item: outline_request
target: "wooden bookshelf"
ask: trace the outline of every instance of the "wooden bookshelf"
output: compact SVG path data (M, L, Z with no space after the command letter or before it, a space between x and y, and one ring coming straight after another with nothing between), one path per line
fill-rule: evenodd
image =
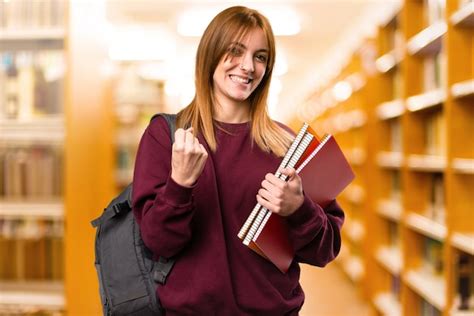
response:
M16 315L22 313L27 314L38 311L48 311L52 313L61 313L65 308L65 300L63 294L64 290L62 282L1 282L0 287L2 290L2 294L0 297L0 313L7 315L12 314Z
M375 315L472 315L474 311L473 289L470 290L471 299L460 297L461 279L460 267L459 258L474 260L474 223L472 214L474 185L474 51L474 3L467 0L427 1L405 0L399 10L395 10L389 22L380 25L375 40L376 53L373 62L376 73L366 72L362 65L355 62L357 51L351 61L341 67L341 72L317 91L320 95L349 73L358 72L366 76L366 84L359 93L327 109L316 109L313 113L321 113L311 122L314 128L333 132L346 154L355 148L366 150L363 163L352 163L357 178L352 186L364 191L365 200L358 202L365 208L354 208L355 203L350 194L339 198L349 218L364 219L365 233L378 238L363 238L367 248L354 254L365 266L363 277L365 293L372 306ZM356 109L364 112L366 120L362 127L337 124L341 117ZM343 228L349 254L353 248L352 226ZM468 273L474 275L472 266Z
M378 214L380 216L393 221L399 222L401 218L402 214L402 206L399 200L398 199L394 201L392 200L380 200L377 204L376 211Z
M402 153L400 152L387 152L383 151L378 153L376 159L377 159L377 163L380 167L385 168L387 168L398 169L402 167L404 163L403 158L404 158Z
M446 252L446 262L450 263L447 270L447 309L454 315L461 315L474 312L474 301L471 294L467 309L460 310L460 294L459 283L461 279L458 260L461 255L465 256L470 259L471 290L473 282L472 278L474 251L473 244L474 224L471 217L468 213L473 204L472 191L474 187L474 140L468 136L474 132L473 124L474 120L473 94L474 90L474 53L472 43L474 39L474 4L470 1L450 1L447 7L448 32L447 43L448 62L447 67L447 88L448 92L447 109L447 142L451 144L447 150L448 166L446 171L447 189L446 187L448 214L447 223L449 242Z
M115 188L117 194L132 182L135 159L136 154L141 137L151 118L157 113L166 112L165 84L163 80L156 80L152 78L144 78L140 75L140 71L148 61L141 60L139 61L114 61L114 67L116 70L113 81L114 99L113 106L114 116L114 128L113 133L115 136L114 148Z
M474 95L474 79L470 79L462 82L454 83L451 87L450 91L453 98L462 98L473 97Z
M442 43L442 38L446 32L447 26L445 22L439 22L429 26L423 30L418 33L408 40L407 47L408 54L413 55L419 55L430 54L434 52L439 50Z
M0 214L1 218L25 218L23 217L34 218L63 219L64 215L64 205L61 200L56 202L51 200L42 202L40 201L31 202L20 200L22 201L10 201L4 202L0 202Z
M64 117L61 115L49 115L46 117L41 117L24 120L0 119L0 142L4 143L19 144L17 143L30 144L36 144L40 143L47 144L61 144L64 142L65 134L65 126Z
M44 40L53 41L63 41L66 35L66 30L62 27L42 27L39 29L4 29L0 30L0 41L12 41L16 42L27 41L46 41Z
M364 53L362 49L354 54L345 70L333 80L327 88L325 95L330 96L333 85L343 81L350 84L352 89L352 94L349 100L333 101L341 104L330 108L320 117L320 123L313 126L318 133L332 133L337 139L356 174L356 180L340 195L340 201L344 206L346 212L347 224L342 233L346 245L343 249L341 257L336 260L350 281L358 285L362 292L367 293L369 289L364 286L370 264L367 259L368 251L368 244L367 217L363 214L369 200L366 189L368 179L367 168L370 154L367 150L368 126L369 119L366 105L364 101L368 90L372 83L370 77L363 72ZM297 126L302 125L297 122Z
M382 120L386 120L399 117L403 114L405 110L405 106L404 101L400 99L395 99L397 100L388 101L384 102L378 106L376 112L377 112L377 116Z
M430 91L419 95L413 96L407 98L407 109L412 112L416 112L435 107L440 106L446 99L445 91L442 89L435 89L437 90Z
M450 21L453 25L473 27L474 25L474 8L470 2L467 2L463 5L459 6L457 10L454 11L451 15L449 19Z
M442 241L446 239L447 234L447 230L445 225L439 223L427 217L418 214L413 212L406 215L406 220L405 220L407 227L423 235Z
M401 273L402 269L403 263L401 255L401 250L394 247L382 247L377 250L375 255L378 262L388 270L391 274L397 275Z
M401 311L400 304L398 301L392 294L388 293L380 293L375 296L373 300L373 303L378 312L381 314L389 316L399 316L401 315Z
M474 233L462 233L454 232L452 235L451 240L452 246L471 255L474 255Z
M98 6L88 3L53 1L46 0L33 3L22 1L1 1L0 6L0 51L2 57L0 80L7 89L0 89L0 159L11 162L8 173L2 173L2 183L7 183L8 188L0 184L0 219L5 228L9 227L11 233L0 235L0 314L28 315L32 314L59 315L96 315L101 313L96 272L94 268L94 231L88 223L102 212L104 206L113 196L113 165L111 121L112 115L109 79L102 71L106 57L100 32L93 28L104 23ZM44 171L46 175L55 174L54 178L40 173L21 173L22 168ZM44 81L38 73L48 71L48 80ZM17 13L31 9L29 18Z
M435 306L438 310L442 311L446 308L445 289L444 281L442 277L433 276L432 274L423 271L409 270L404 276L404 280L411 289L430 303Z
M0 313L27 313L31 310L65 312L65 301L63 276L63 240L64 206L62 190L64 175L62 164L64 153L65 130L63 85L65 77L60 68L65 59L66 27L64 23L20 27L15 14L11 14L10 6L24 6L25 2L12 4L4 2L1 8L8 16L2 14L2 18L7 19L7 24L0 22L0 52L2 59L0 79L5 88L0 91L0 155L2 163L0 194L0 216L4 229L0 237L0 276ZM41 74L55 67L59 70L50 83L41 82ZM32 255L35 259L34 266L28 263ZM13 22L19 28L5 28ZM51 62L47 64L41 62L46 56ZM44 11L45 16L51 12Z

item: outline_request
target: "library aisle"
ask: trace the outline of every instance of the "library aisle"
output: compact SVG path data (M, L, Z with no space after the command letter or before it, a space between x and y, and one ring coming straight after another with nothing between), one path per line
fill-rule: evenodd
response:
M357 288L343 273L334 263L332 263L323 268L319 268L306 265L301 265L301 283L306 295L305 302L299 316L371 316L369 305L362 297Z

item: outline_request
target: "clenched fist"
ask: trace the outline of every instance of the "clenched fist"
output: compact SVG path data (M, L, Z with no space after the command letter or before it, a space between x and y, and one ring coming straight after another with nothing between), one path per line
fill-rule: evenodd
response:
M204 168L208 155L208 154L205 148L193 134L193 129L192 127L185 130L181 128L177 129L175 133L175 141L172 147L171 168L172 166L171 176L174 181L182 186L189 187L195 183L201 174Z

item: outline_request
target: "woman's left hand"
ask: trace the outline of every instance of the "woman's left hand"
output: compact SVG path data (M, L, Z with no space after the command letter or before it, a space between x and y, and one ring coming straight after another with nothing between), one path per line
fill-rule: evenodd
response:
M293 168L286 168L281 170L281 173L288 176L288 181L283 180L270 173L267 174L262 182L262 188L258 191L257 198L258 203L272 212L282 216L288 216L292 214L303 204L304 198L301 179Z

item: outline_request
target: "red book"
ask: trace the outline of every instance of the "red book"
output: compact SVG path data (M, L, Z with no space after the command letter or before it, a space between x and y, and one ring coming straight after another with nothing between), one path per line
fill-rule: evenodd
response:
M316 203L323 207L336 198L349 183L353 180L355 176L350 166L333 136L327 135L322 140L314 139L315 146L309 146L296 166L296 169L302 179L303 189L308 196ZM282 217L269 212L250 243L249 247L273 263L284 273L286 273L294 258L294 251L289 241L286 220Z
M335 139L332 135L327 135L321 140L321 144L297 167L297 171L302 180L304 191L313 201L323 207L327 206L334 199L351 183L355 176L349 164L343 154Z

